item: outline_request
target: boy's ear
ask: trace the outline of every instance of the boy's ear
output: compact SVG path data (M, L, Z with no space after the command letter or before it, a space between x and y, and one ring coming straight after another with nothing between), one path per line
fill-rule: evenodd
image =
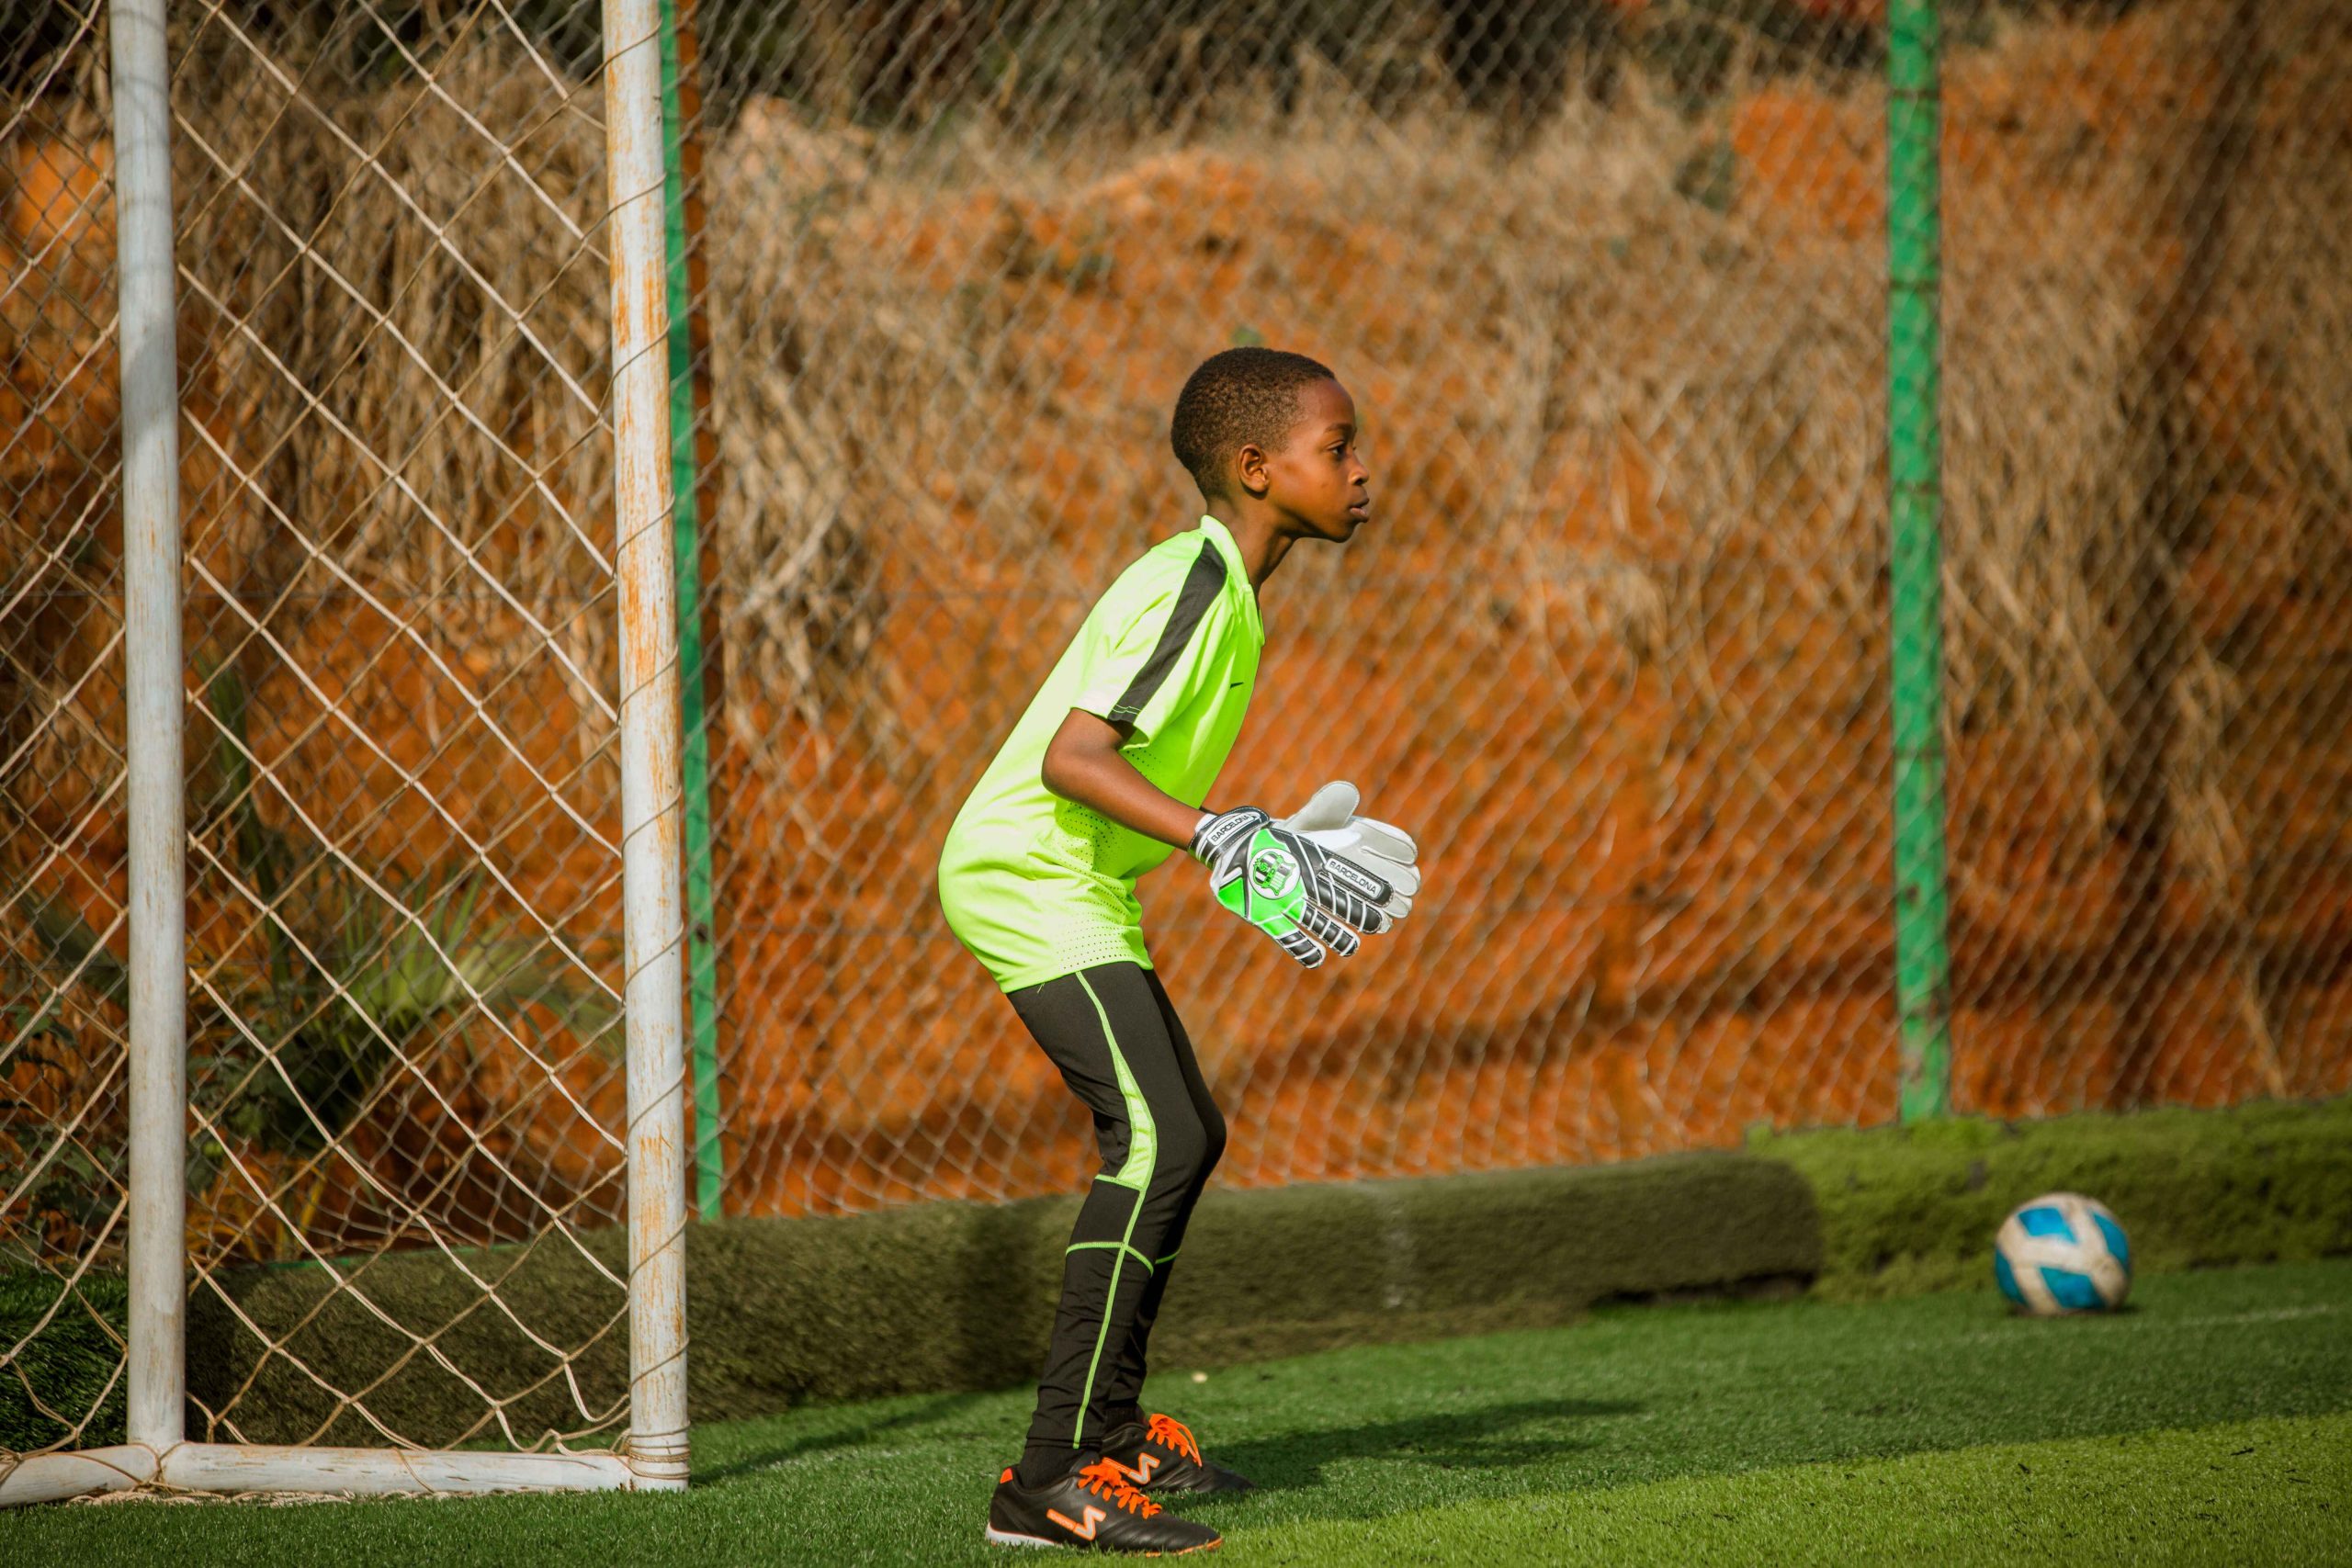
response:
M1237 449L1234 464L1235 476L1241 488L1254 498L1262 499L1271 487L1270 460L1266 451L1256 444L1245 443Z

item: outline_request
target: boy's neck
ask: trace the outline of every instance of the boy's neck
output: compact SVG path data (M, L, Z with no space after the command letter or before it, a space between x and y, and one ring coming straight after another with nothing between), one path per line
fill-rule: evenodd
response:
M1209 502L1208 513L1223 524L1234 540L1254 593L1282 563L1297 536L1281 525L1277 513L1246 496L1239 504L1222 499Z

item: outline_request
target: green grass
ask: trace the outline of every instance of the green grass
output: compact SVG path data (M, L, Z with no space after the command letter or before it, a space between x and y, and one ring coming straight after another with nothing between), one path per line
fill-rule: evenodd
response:
M2042 1322L2007 1317L1990 1289L1872 1304L1791 1303L1615 1309L1569 1328L1347 1350L1215 1371L1202 1383L1171 1370L1154 1400L1193 1421L1216 1455L1267 1483L1263 1494L1196 1510L1228 1532L1227 1563L1893 1560L2003 1561L2062 1551L2069 1561L2352 1561L2352 1261L2155 1277L2140 1282L2132 1311L2109 1318ZM0 1561L120 1565L254 1560L370 1564L611 1562L711 1568L728 1562L1018 1563L977 1540L987 1488L1016 1446L1027 1398L1012 1393L899 1398L696 1428L697 1489L681 1497L535 1497L294 1507L68 1506L0 1517Z
M1611 1563L2079 1561L2284 1563L2342 1561L2352 1549L2352 1421L2335 1416L1917 1454L1894 1460L1798 1466L1412 1511L1369 1521L1311 1520L1274 1528L1238 1543L1233 1561L1261 1563L1413 1562L1456 1563L1606 1562Z

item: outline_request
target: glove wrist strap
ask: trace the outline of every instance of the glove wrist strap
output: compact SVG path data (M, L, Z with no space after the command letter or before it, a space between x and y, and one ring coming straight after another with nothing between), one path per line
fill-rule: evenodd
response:
M1204 859L1204 836L1220 814L1204 810L1196 822L1193 831L1189 846L1190 852L1197 858Z
M1192 854L1204 863L1212 865L1237 840L1246 839L1271 819L1263 811L1254 807L1241 807L1221 813L1206 812L1196 825L1191 848Z

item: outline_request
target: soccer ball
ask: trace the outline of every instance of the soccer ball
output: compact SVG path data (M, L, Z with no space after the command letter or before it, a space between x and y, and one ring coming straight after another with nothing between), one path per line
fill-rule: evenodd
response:
M2012 1303L2036 1315L2113 1310L2123 1303L2131 1284L2131 1257L2127 1235L2111 1213L2096 1201L2075 1193L2059 1192L2035 1198L2014 1211L1996 1232L1995 1268L1999 1289Z

